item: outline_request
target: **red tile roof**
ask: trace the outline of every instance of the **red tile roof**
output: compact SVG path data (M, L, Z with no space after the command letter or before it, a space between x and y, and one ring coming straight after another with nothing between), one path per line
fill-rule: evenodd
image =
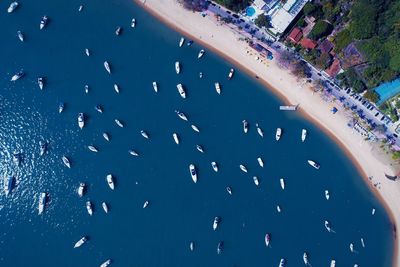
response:
M300 41L303 35L301 29L300 29L296 27L295 27L291 32L288 37L289 40L296 44Z
M335 77L338 74L341 69L340 61L336 58L331 65L325 72L331 77Z
M314 49L317 45L317 43L316 42L312 40L307 38L303 38L300 43L302 47L303 47L307 49Z

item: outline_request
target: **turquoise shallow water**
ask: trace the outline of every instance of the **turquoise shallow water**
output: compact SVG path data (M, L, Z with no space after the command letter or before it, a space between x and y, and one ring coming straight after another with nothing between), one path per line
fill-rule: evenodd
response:
M339 266L390 266L393 250L390 221L383 208L373 196L354 167L337 145L317 128L295 113L278 112L280 101L249 76L238 70L230 82L225 77L232 66L209 50L202 59L197 61L198 45L178 47L180 35L164 26L130 1L20 1L20 6L12 15L5 12L9 3L0 2L0 34L2 38L0 76L0 176L14 175L18 182L9 197L0 189L0 266L73 266L97 266L110 257L115 266L278 266L280 258L285 258L288 266L303 266L302 253L307 250L312 266L328 266L333 257ZM49 201L43 216L37 216L38 193L48 191ZM175 108L184 111L200 129L200 133L195 132L174 113ZM197 185L192 182L188 168L190 162L197 165L199 177ZM39 158L39 140L49 140L49 154ZM107 173L112 173L116 180L116 190L111 192L104 179ZM188 97L185 101L179 97L175 85L180 82L186 86ZM83 111L87 117L85 129L79 131L76 115ZM82 199L76 193L79 182L86 182L89 190ZM23 68L27 75L15 83L9 82L10 76ZM23 161L20 167L13 165L11 154L22 151ZM51 18L46 30L39 31L39 20L45 14ZM89 236L89 242L77 250L72 245L84 235ZM47 76L47 85L41 92L36 83L37 76ZM62 154L70 156L72 168L67 170L61 163ZM317 160L322 166L318 172L305 162L310 158ZM85 209L87 199L94 203L94 215L90 218ZM254 126L257 121L264 128L265 138L258 137ZM211 230L214 216L221 216L222 221L217 231ZM274 139L276 127L285 129L281 142ZM305 143L300 142L301 128L308 128L309 136ZM111 63L113 74L109 76L102 66L105 59ZM244 118L250 122L250 132L244 135L241 122ZM327 233L324 227L324 219L329 220L336 233ZM174 63L177 59L182 63L182 74L175 75ZM272 234L271 247L265 248L264 237L267 232ZM213 85L216 80L222 84L222 96L217 95ZM15 37L18 29L25 33L26 40L23 44ZM100 207L103 200L109 204L110 212L106 216ZM221 255L216 254L218 241L224 241L225 247ZM178 146L172 140L173 131L179 134L182 143ZM127 151L131 148L137 150L141 156L133 159ZM99 150L97 154L87 151L88 144L95 144ZM125 122L125 129L118 128L114 122L115 117ZM64 113L58 114L59 101L67 103ZM100 136L104 130L110 133L111 141L107 142ZM159 81L159 93L155 94L152 88L153 80ZM218 162L220 171L214 174L210 161ZM245 164L250 172L246 175L239 170L239 164ZM104 114L99 114L93 108L97 104L104 106ZM113 34L117 26L123 26L122 35L118 37ZM258 189L251 179L255 174L261 179ZM279 184L280 177L285 177L286 189L282 191ZM138 21L135 30L129 27L132 16ZM188 245L193 240L197 246L194 252L189 252ZM150 140L144 139L139 133L143 129L149 133ZM259 167L256 160L259 155L264 159L264 168ZM203 155L194 148L199 143L206 149ZM115 94L113 83L120 84L121 94ZM328 202L324 197L324 189L329 189L331 198ZM349 245L352 241L358 253L350 253ZM84 47L90 48L92 56L84 56ZM232 186L233 196L227 194L225 186ZM89 94L84 93L84 84L91 86ZM147 209L141 208L145 200L151 201ZM361 248L360 237L365 239L366 247ZM81 13L77 11L79 4L86 5ZM280 214L275 210L278 203L283 210ZM200 71L204 73L203 79L197 78ZM377 213L371 216L372 207Z

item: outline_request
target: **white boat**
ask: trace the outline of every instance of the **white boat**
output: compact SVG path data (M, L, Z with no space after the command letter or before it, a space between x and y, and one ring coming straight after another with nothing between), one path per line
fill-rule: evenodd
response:
M135 150L131 149L127 151L129 152L128 153L133 156L138 157L139 155Z
M327 190L325 190L325 197L328 201L330 197L329 191Z
M191 241L189 246L190 250L190 251L194 251L194 243L195 242Z
M303 259L304 263L306 266L311 265L309 263L308 256L307 252L304 252L303 255Z
M283 191L285 188L285 183L283 178L280 179L280 184Z
M259 186L259 180L257 176L253 176L253 180L255 185L258 186Z
M320 167L320 165L314 161L312 160L307 160L308 163L313 167L318 170Z
M19 3L15 1L11 3L7 10L8 13L11 13L18 7Z
M40 156L43 156L47 151L48 146L48 142L46 141L39 141L40 151Z
M153 81L155 82L152 83L154 91L157 93L158 91L158 87L157 82Z
M186 93L182 85L183 84L178 84L177 87L179 93L182 98L185 99L186 97Z
M13 155L13 161L16 166L20 166L21 162L21 160L22 154L17 152L14 152Z
M70 160L64 155L63 157L62 155L62 160L65 166L69 168L71 168Z
M333 232L329 222L326 220L325 220L324 224L327 231L329 232Z
M175 64L175 69L177 74L181 73L180 72L180 65L179 61L176 61Z
M183 120L188 121L188 119L186 115L184 113L177 110L174 111L177 113L178 117L182 119Z
M92 216L93 215L93 211L91 202L89 201L87 201L86 204L86 208L89 215Z
M114 184L113 177L111 174L108 174L106 177L106 179L107 183L111 190L114 190L115 186Z
M276 137L276 141L279 141L281 137L282 133L282 129L281 128L277 128L276 132L276 136L274 137Z
M243 120L242 122L243 126L243 130L245 134L246 133L248 132L249 124L246 120Z
M108 205L104 202L102 202L102 207L105 213L108 213Z
M257 122L256 125L256 126L258 134L262 137L264 136L263 131L259 126Z
M228 79L232 79L234 73L234 69L232 68L231 67L229 74L228 75Z
M149 136L147 132L143 130L141 130L141 134L145 139L149 139Z
M79 197L82 197L84 195L85 191L85 187L86 187L85 183L80 183L77 191Z
M360 239L362 247L365 248L365 246L364 239L362 238Z
M108 133L104 132L102 135L103 137L106 141L110 141L110 137Z
M222 241L220 241L217 246L217 254L220 255L222 253L224 245L224 242Z
M118 26L116 29L115 34L117 36L119 36L121 33L122 29L123 28Z
M216 92L219 94L221 94L221 88L219 83L217 82L216 81L214 85L215 85Z
M176 144L179 144L179 138L177 134L175 133L173 133L173 138Z
M78 8L78 12L81 12L83 9L83 5L80 5Z
M212 164L211 165L214 171L217 172L218 172L218 166L216 162L214 161L210 163Z
M65 104L62 102L60 102L59 105L59 110L58 108L59 113L62 113L65 107Z
M196 148L199 152L204 153L203 147L200 145L196 145Z
M132 18L131 23L131 27L134 28L135 28L136 24L136 19L134 18Z
M74 248L78 248L82 246L87 240L87 238L85 237L83 237L75 243Z
M87 48L85 48L85 54L88 56L90 56L90 50Z
M258 164L261 166L259 167L264 167L264 163L262 159L259 157L257 158Z
M206 50L201 49L198 54L198 59L199 59L204 55L205 51Z
M373 208L371 214L374 215L376 210L374 209L376 208Z
M145 201L143 205L143 209L148 207L149 203L149 201Z
M109 258L108 260L104 262L99 266L102 267L107 267L111 264L111 260Z
M201 72L199 72L199 78L202 78L203 77L203 73Z
M286 263L285 259L281 259L279 265L279 267L284 267L285 265L285 261Z
M276 207L279 214L281 212L281 208L278 204L277 207Z
M226 186L226 189L228 193L228 194L232 195L232 188L228 186L227 188Z
M122 128L125 126L123 124L120 120L116 119L114 120L117 125L118 126Z
M181 37L179 43L179 47L182 47L185 41L185 38L183 37Z
M96 105L94 108L97 112L102 113L103 113L103 109L100 105Z
M43 28L47 25L48 21L48 17L47 16L43 16L40 23L40 30L45 29Z
M191 176L192 179L194 183L197 183L197 174L196 169L194 164L190 164L189 167L190 172Z
M109 61L104 61L103 65L104 63L104 67L109 74L111 74L111 70L110 65L108 62Z
M37 80L38 85L41 91L42 89L43 91L44 85L44 78L43 77L39 77Z
M193 130L199 133L200 132L199 128L195 125L192 124L191 127Z
M88 148L90 151L97 153L98 151L98 150L95 146L91 145L89 145Z
M86 94L89 93L89 86L87 85L85 85L84 88Z
M246 167L245 166L241 164L240 166L239 164L240 169L244 172L247 173L248 172Z
M44 192L40 193L39 198L38 213L40 216L43 212L45 207L46 201L46 194L47 193Z
M265 241L266 247L269 247L271 239L271 235L268 233L267 232L264 239Z
M120 93L120 90L118 85L116 84L114 84L114 91L115 89L116 93Z
M218 227L221 220L222 219L218 216L217 215L214 219L213 224L213 229L214 231L217 230Z
M24 76L24 72L22 70L12 76L10 80L10 81L14 81L13 82L18 80L22 77Z
M85 124L85 118L83 113L79 113L78 116L78 125L81 130L84 126Z
M22 32L21 31L17 31L17 36L21 42L24 42L24 36Z
M353 243L350 243L349 247L351 252L354 253L354 247Z
M302 129L301 138L302 142L304 142L306 138L307 134L307 130L306 129Z
M336 261L335 260L331 260L331 262L330 267L335 267L336 265Z

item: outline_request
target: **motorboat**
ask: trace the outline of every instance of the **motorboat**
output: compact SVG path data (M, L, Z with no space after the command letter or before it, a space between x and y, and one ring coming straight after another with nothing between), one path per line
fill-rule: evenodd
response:
M10 175L9 177L8 175L4 181L4 185L5 195L8 196L11 192L14 186L15 180L15 178L14 177Z
M74 248L78 248L82 246L87 240L87 238L85 237L83 237L75 243Z
M277 205L276 208L277 208L277 212L280 213L281 212L281 208L280 205Z
M143 205L143 209L148 207L149 203L149 201L145 201Z
M372 215L374 215L376 211L374 207L371 212Z
M270 245L271 238L271 234L270 233L266 233L265 238L265 243L266 247L269 247Z
M257 122L256 124L256 128L258 133L262 138L264 135L263 131L258 124Z
M239 164L240 169L244 172L247 173L248 172L246 167L245 166L241 164L240 166Z
M84 88L85 93L88 94L89 92L89 86L87 85L85 85Z
M226 189L229 194L232 195L232 188L228 186L227 185Z
M261 166L259 167L264 167L264 163L262 159L259 157L257 158L258 164Z
M194 42L193 40L189 40L187 43L187 46L191 46Z
M189 245L190 251L194 251L194 243L192 240Z
M78 12L81 12L83 9L83 5L80 5L78 8Z
M177 134L175 133L173 133L173 138L176 144L179 144L179 138Z
M63 157L62 155L62 160L63 162L66 167L71 168L71 164L69 159L64 155Z
M192 124L191 127L193 130L199 133L200 131L198 127L196 125Z
M349 247L351 252L354 253L354 247L353 243L350 243Z
M100 265L100 267L107 267L111 264L111 260L109 259L107 260Z
M41 192L43 193L40 193L39 198L38 213L40 216L43 212L46 204L46 196L47 196L45 192Z
M180 72L180 65L179 61L176 61L175 64L175 69L177 74L181 73Z
M22 32L21 31L17 31L17 36L21 42L24 42L24 36Z
M136 24L136 19L134 18L132 18L131 23L131 27L134 28L135 28Z
M16 152L14 153L13 154L12 159L14 163L16 166L20 166L21 164L21 157L22 157L21 153L17 152Z
M365 248L365 246L364 239L362 238L360 239L362 247Z
M280 184L283 191L285 188L285 183L283 178L280 179Z
M47 148L48 144L46 141L39 141L39 146L40 148L39 155L42 156L47 152Z
M146 139L149 139L149 136L147 132L143 130L140 131L142 136Z
M194 164L190 164L189 167L190 172L191 176L192 179L194 183L197 183L197 172Z
M48 18L46 15L44 16L43 16L40 22L40 30L44 29L44 28L47 24L49 19Z
M10 80L11 81L15 82L16 81L23 77L24 76L24 72L22 70L12 76Z
M177 87L179 93L182 98L185 99L186 97L186 93L184 89L182 84L178 84Z
M213 229L214 231L217 230L218 227L220 222L221 222L221 217L217 216L214 218L213 225Z
M11 3L7 10L8 13L12 13L19 5L20 4L16 1L15 1Z
M335 267L336 265L336 261L335 260L331 260L331 262L330 267Z
M121 123L123 122L117 119L116 119L114 120L117 125L118 126L122 128L124 127L123 123Z
M114 91L115 89L116 93L120 93L120 90L118 85L116 84L114 84Z
M206 50L201 49L198 54L198 59L199 59L204 55L205 51Z
M302 142L304 142L306 138L307 134L307 130L306 129L302 129L301 138Z
M110 137L108 133L104 132L102 135L103 137L106 141L110 141Z
M91 202L89 201L87 201L86 204L86 208L89 215L92 216L93 215L93 211Z
M116 29L115 34L117 36L119 36L120 35L122 31L122 27L118 26Z
M177 110L174 111L177 113L178 117L182 119L183 120L188 121L188 119L186 115L184 113Z
M245 134L246 133L248 132L249 124L247 121L248 120L244 120L242 122L243 126L243 130Z
M58 108L59 113L62 113L64 111L65 105L63 102L60 102Z
M97 153L98 151L98 150L95 146L91 145L89 145L88 148L90 151Z
M103 109L100 105L96 105L94 108L97 112L102 113L103 113Z
M216 81L214 85L215 85L216 92L219 94L221 94L221 87L219 83L217 82Z
M327 190L325 190L325 197L328 201L330 197L329 191Z
M157 93L158 91L158 87L157 82L153 81L155 82L152 83L154 91Z
M220 241L217 246L217 253L218 255L222 253L223 252L224 242L222 241Z
M179 43L179 47L182 47L185 41L185 38L183 37L181 37Z
M88 56L90 56L90 50L87 48L85 48L85 54Z
M39 77L37 80L38 85L41 91L42 89L43 91L44 85L44 78L43 77Z
M199 72L199 78L201 79L203 76L203 72Z
M228 79L232 79L234 73L234 69L232 68L231 67L229 74L228 75Z
M106 202L102 202L102 207L105 213L108 213L108 204L107 206Z
M276 137L275 135L276 141L279 141L281 137L282 133L282 129L281 128L277 128L276 131Z
M83 113L79 113L78 116L78 125L81 130L84 126L85 124L85 117Z
M111 68L109 63L107 62L109 61L104 61L103 65L104 63L104 67L109 74L111 74Z
M318 170L320 167L320 165L314 161L312 160L307 160L308 163L313 167Z
M111 190L114 190L115 186L114 184L113 177L111 174L108 174L106 177L106 179L107 183Z
M324 224L327 231L329 232L333 232L329 222L326 220L325 220Z
M214 171L217 172L218 172L218 166L216 162L214 161L210 163L212 164L211 165Z
M129 152L129 154L133 156L138 157L139 155L135 150L131 149L127 151Z
M307 252L304 252L303 255L303 259L304 263L306 266L311 265L309 263L308 256Z
M280 260L279 267L284 267L286 262L285 259L281 258L283 259Z
M196 145L196 148L199 152L204 153L203 147L200 145Z
M82 197L84 195L86 186L85 183L81 182L79 185L77 192L79 197Z
M258 186L259 186L259 180L257 176L253 176L253 180L255 185Z

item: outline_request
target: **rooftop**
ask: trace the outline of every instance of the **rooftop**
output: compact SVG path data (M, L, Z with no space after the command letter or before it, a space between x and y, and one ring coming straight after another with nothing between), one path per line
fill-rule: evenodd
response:
M329 40L326 39L320 43L318 47L319 50L323 53L328 53L332 50L334 46Z
M304 6L309 0L289 0L283 5L277 5L268 12L268 14L271 18L271 24L273 28L269 30L271 30L274 34L278 34L283 33L293 20L298 14Z
M329 68L325 71L330 77L334 77L340 72L341 68L340 62L339 59L335 58L335 59Z
M305 48L308 49L314 49L317 45L316 41L306 38L304 38L300 41L300 45Z
M288 37L289 40L296 44L301 40L302 36L303 36L302 31L300 28L296 27L291 31L291 32Z

